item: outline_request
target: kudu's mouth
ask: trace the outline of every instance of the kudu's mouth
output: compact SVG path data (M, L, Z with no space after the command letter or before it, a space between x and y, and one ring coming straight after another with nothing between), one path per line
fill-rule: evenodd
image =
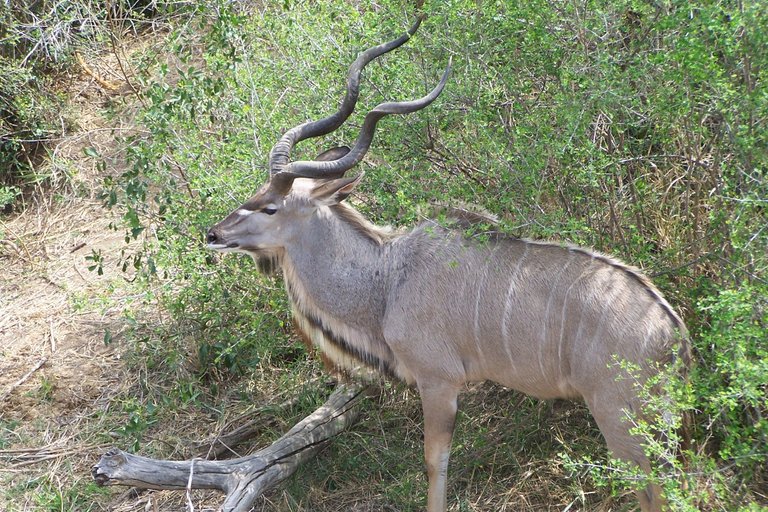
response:
M239 248L239 245L235 243L231 243L229 244L206 244L206 248L211 250L224 251L234 250Z

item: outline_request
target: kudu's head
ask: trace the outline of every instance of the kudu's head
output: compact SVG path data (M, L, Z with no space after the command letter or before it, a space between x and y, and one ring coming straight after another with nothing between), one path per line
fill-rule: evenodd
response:
M382 103L366 114L360 134L353 148L334 148L319 155L315 160L288 162L293 145L305 139L325 135L337 129L353 112L359 93L359 83L362 70L373 59L400 46L408 40L420 25L420 18L404 35L397 39L366 50L351 65L348 73L346 95L337 112L323 119L307 122L288 130L271 150L269 163L270 179L256 194L208 231L206 239L208 248L224 252L244 252L263 264L279 259L288 239L300 232L296 227L320 208L338 203L349 195L363 176L345 178L344 174L364 157L371 143L377 122L386 115L410 113L425 107L435 100L445 86L450 69L450 63L436 87L427 96L411 101ZM271 265L262 265L263 270L268 270Z

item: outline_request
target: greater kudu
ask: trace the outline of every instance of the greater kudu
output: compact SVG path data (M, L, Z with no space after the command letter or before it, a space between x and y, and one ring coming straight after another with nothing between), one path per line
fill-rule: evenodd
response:
M657 289L638 270L608 256L574 246L497 236L478 242L463 231L428 221L404 234L374 226L343 201L363 178L342 176L366 155L378 120L387 114L408 114L429 105L441 93L448 76L448 69L433 91L416 101L380 104L367 114L355 147L330 150L313 161L288 161L291 148L299 141L329 133L339 127L354 110L362 68L373 59L403 44L416 31L418 21L403 37L362 52L349 70L346 95L338 111L325 119L305 123L286 132L270 152L270 179L255 195L207 232L208 247L219 251L247 253L261 264L280 266L298 330L334 364L347 370L371 369L415 385L420 393L424 417L425 454L429 480L428 512L445 511L447 468L459 392L468 381L491 380L540 398L583 398L614 455L650 469L638 437L630 434L627 414L641 411L636 384L679 355L688 360L686 326ZM638 493L643 511L660 510L662 501L655 487ZM634 379L620 379L622 360L641 368Z

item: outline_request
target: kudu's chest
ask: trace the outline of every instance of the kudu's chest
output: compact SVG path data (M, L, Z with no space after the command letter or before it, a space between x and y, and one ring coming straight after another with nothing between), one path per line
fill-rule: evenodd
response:
M366 328L356 325L355 319L349 319L335 311L328 311L329 307L322 307L301 281L286 275L285 285L291 305L295 326L307 345L319 350L325 364L336 370L349 373L366 378L374 378L379 375L395 378L401 378L397 371L393 355L377 334L376 324Z

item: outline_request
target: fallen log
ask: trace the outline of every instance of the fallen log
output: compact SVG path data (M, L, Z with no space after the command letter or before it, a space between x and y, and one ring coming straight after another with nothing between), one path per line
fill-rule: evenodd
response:
M234 459L216 461L197 459L182 461L159 460L130 454L116 448L109 449L92 469L91 474L99 485L123 485L149 489L216 489L224 492L226 496L220 510L224 512L245 512L251 509L253 503L264 492L289 476L302 464L313 456L335 436L344 431L356 421L359 410L358 406L367 388L359 383L339 384L324 404L297 424L273 444L248 456Z

